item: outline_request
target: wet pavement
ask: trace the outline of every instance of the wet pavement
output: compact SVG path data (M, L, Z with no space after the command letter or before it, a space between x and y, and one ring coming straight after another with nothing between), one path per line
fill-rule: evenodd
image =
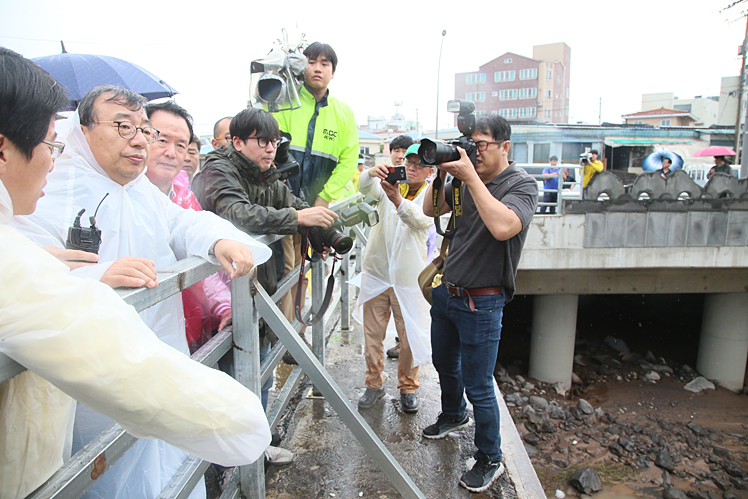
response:
M308 398L310 383L305 378L291 413L281 424L282 446L293 451L297 457L292 464L285 466L270 466L266 474L266 497L280 499L313 498L397 498L401 496L328 404L322 399ZM358 411L427 498L498 498L533 497L526 494L517 495L511 479L516 479L516 467L506 463L510 473L502 475L485 493L473 494L458 485L459 478L472 464L472 455L474 451L472 427L439 440L426 440L421 435L422 429L435 421L440 411L440 392L437 373L430 363L421 367L421 386L417 393L421 403L418 414L402 413L397 385L397 359L386 359L385 364L387 394L371 408ZM329 373L355 408L365 389L364 381L363 332L360 325L353 321L354 330L342 333L338 327L333 331L328 344L326 365ZM389 332L384 349L394 346L394 334ZM283 364L275 373L282 378Z

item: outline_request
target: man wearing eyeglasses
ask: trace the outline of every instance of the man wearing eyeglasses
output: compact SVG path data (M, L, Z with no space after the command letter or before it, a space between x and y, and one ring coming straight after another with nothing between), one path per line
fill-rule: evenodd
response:
M214 149L223 146L227 146L231 139L229 132L229 127L232 117L228 116L230 117L225 117L217 121L214 126L213 134L213 138L211 142Z
M83 97L77 111L59 128L60 137L67 147L54 172L49 175L46 195L19 229L41 246L57 246L57 256L72 267L74 275L93 278L113 287L153 287L159 284L156 271L188 256L199 256L222 266L233 279L270 257L270 250L227 222L210 213L186 210L172 203L144 174L149 155L159 137L159 130L153 126L144 109L146 102L142 96L118 87L100 85ZM99 479L88 494L110 497L156 497L166 483L188 455L159 441L143 441L116 463L110 471ZM141 317L163 342L188 356L181 296L177 294L142 312ZM98 210L95 223L101 231L101 246L97 258L92 253L86 262L80 262L80 251L64 250L69 228L81 208L91 216ZM77 451L113 422L81 404L77 408L73 439L73 452ZM196 488L191 497L205 497L203 486ZM164 132L167 138L176 131L167 125Z
M420 404L415 393L420 384L419 366L431 358L429 335L429 306L418 288L418 275L426 264L427 242L433 219L424 215L421 208L426 191L427 179L433 172L433 167L420 164L417 153L418 147L408 136L398 136L390 145L392 162L397 166L405 160L407 182L388 183L389 165L378 165L362 173L359 182L360 192L378 201L379 223L372 228L363 258L361 287L355 314L360 321L363 308L366 368L365 379L366 389L358 402L359 409L371 408L386 392L382 375L384 368L384 341L391 312L394 317L400 345L397 388L400 392L400 406L404 413L416 413Z
M474 442L477 448L474 467L462 475L459 484L474 492L485 491L504 471L499 430L499 409L494 390L493 372L496 364L504 305L513 298L518 262L538 200L538 189L535 179L508 161L511 131L508 121L496 115L478 117L472 138L478 147L475 165L459 146L460 160L437 165L443 182L447 173L462 181L461 205L462 210L445 264L442 284L432 289L431 326L432 358L440 379L442 411L436 422L423 430L424 438L437 439L469 425L471 421L466 413L465 392L472 405L476 423ZM453 190L450 182L439 191L438 208L440 216L453 210ZM433 216L432 182L425 196L423 210L427 216Z

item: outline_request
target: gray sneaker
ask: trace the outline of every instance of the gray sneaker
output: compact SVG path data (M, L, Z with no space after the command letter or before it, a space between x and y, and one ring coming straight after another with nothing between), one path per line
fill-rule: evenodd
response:
M381 398L385 395L386 391L384 387L379 388L381 389L374 390L367 388L365 392L361 397L358 402L358 406L363 409L367 409L371 407L375 404L377 400Z
M505 469L503 463L499 462L491 462L487 456L481 456L476 462L472 469L463 474L459 483L464 487L472 492L482 492L488 489L494 481L504 473Z
M451 432L457 431L470 425L471 421L470 417L466 414L461 418L449 416L442 413L438 415L437 422L424 428L422 433L425 438L432 439L438 439L442 438Z

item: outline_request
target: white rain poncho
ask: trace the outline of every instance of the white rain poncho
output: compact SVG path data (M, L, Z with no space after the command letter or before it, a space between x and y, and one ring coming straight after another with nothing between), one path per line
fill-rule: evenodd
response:
M85 207L84 226L88 226L87 217L93 215L99 202L108 193L96 216L97 226L102 230L102 242L99 254L101 264L73 270L70 275L99 279L111 262L123 256L143 257L154 261L157 271L187 256L200 256L217 264L209 251L220 238L238 240L252 250L255 264L259 265L269 258L270 250L224 220L211 213L183 209L173 203L152 184L144 174L123 186L111 180L97 163L80 128L78 114L74 113L69 119L58 123L59 139L66 144L65 154L58 159L35 213L27 217L17 217L13 225L40 246L54 245L64 248L67 232L79 210ZM179 418L191 418L195 411L209 413L215 404L220 409L236 403L236 394L224 400L213 389L203 373L199 381L183 374L152 387L165 393L152 400L132 403L158 403L159 409L173 411L172 428L174 436L184 437L184 442L171 438L168 432L160 436L181 448L199 455L197 450L212 456L208 460L222 464L259 456L265 447L253 445L235 455L229 451L235 441L217 443L215 437L206 434L203 443L199 433L180 425ZM119 460L84 497L128 498L133 497L155 498L187 456L184 452L152 441L140 443ZM161 341L183 354L184 368L192 365L188 355L181 295L177 294L140 313L142 319ZM72 444L73 454L112 422L103 413L123 424L117 413L88 404L92 397L80 398L75 393L67 392L84 403L77 406ZM87 394L97 390L100 397L134 397L129 384L113 385L104 377L100 387L87 386ZM162 368L160 360L129 375L145 382L152 376L155 384ZM242 395L248 404L237 415L240 419L251 413L265 422L262 408L253 404L248 395ZM157 433L146 433L142 427L130 432L137 436L158 437ZM192 498L205 497L205 487L198 486ZM117 348L116 342L108 346L101 344L101 352ZM180 404L171 403L166 393L180 398ZM236 444L243 446L247 444L236 438ZM189 400L197 406L184 405ZM209 398L204 390L212 390ZM96 353L89 358L99 359Z
M414 367L431 360L430 325L430 306L423 296L418 285L418 276L426 265L427 241L433 219L424 215L422 207L426 183L412 202L404 198L397 209L389 200L380 185L380 180L363 173L359 181L360 192L378 201L379 223L371 229L362 263L361 287L354 316L358 321L363 323L362 310L364 303L392 287L401 308L406 332L413 356Z

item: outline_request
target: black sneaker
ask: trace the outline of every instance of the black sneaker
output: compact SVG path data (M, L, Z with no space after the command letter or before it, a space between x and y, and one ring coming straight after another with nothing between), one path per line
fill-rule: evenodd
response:
M482 492L488 489L494 481L504 473L505 469L503 463L499 462L491 462L487 456L481 456L476 462L472 469L463 474L459 483L471 492Z
M426 427L422 433L425 438L434 439L438 439L442 438L452 431L457 431L470 425L471 421L470 417L466 414L461 418L449 416L442 413L438 416L436 423Z

